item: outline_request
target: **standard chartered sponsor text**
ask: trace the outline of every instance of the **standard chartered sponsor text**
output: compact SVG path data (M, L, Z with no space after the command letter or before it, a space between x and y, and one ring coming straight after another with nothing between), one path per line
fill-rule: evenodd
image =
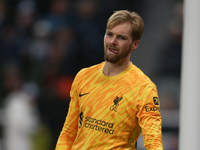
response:
M114 123L107 122L102 120L103 119L99 120L95 118L91 118L90 116L86 116L88 117L85 117L85 120L84 127L94 130L101 132L102 132L109 134L113 134L114 132L114 128L113 130Z

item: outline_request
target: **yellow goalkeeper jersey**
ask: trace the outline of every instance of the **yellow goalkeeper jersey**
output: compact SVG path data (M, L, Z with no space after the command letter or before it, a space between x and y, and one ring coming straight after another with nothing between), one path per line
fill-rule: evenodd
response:
M136 142L141 132L143 136L144 144L147 150L163 150L161 127L161 121L160 106L156 86L139 68L132 64L123 72L115 76L107 76L103 74L103 69L105 62L88 68L82 69L76 76L72 85L72 88L70 93L71 99L70 105L67 117L57 143L56 150L136 150Z

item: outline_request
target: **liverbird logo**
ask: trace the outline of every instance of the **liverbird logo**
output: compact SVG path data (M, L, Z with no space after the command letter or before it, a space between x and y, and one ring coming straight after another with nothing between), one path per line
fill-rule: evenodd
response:
M110 107L110 110L113 111L117 112L118 109L116 108L119 106L119 102L123 99L123 97L119 97L117 95L113 101L114 104Z

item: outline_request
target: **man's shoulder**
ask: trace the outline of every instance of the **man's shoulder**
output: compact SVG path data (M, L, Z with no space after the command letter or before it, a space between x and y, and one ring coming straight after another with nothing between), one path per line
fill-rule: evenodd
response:
M102 63L98 63L100 64L93 65L89 67L84 68L79 71L83 72L88 72L89 70L89 72L97 70L101 68L104 63L103 61Z
M141 69L134 65L133 65L132 69L130 71L130 76L132 81L135 82L140 82L142 84L154 84L150 78L148 78L150 77L146 75Z
M86 77L96 73L99 73L100 70L104 64L104 62L102 62L102 63L94 65L93 65L89 67L84 68L79 71L76 76Z

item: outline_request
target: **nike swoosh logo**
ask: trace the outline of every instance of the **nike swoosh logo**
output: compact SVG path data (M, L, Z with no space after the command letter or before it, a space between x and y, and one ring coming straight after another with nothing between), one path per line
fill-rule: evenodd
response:
M80 92L79 97L81 97L85 95L90 94L88 93L81 94Z

